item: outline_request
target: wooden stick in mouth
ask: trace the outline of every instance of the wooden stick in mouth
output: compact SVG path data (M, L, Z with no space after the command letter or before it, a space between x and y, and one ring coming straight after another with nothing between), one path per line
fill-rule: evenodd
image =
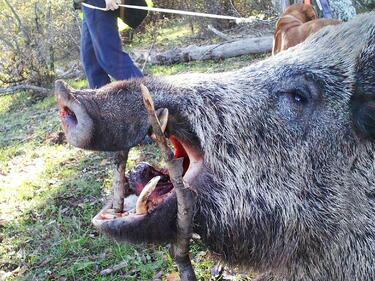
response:
M126 164L128 157L129 150L125 150L114 153L113 175L113 197L112 201L114 212L119 213L123 212L124 206L125 191L128 187L127 181L125 176Z
M166 163L171 181L175 189L178 207L177 222L177 238L171 247L171 253L178 267L181 281L197 281L189 256L189 243L192 236L192 223L194 200L194 196L191 190L183 185L183 158L174 159L174 153L169 147L162 128L156 114L152 98L146 86L142 84L141 89L144 104L148 114L149 121L152 127L153 132L152 137L159 147L162 155Z

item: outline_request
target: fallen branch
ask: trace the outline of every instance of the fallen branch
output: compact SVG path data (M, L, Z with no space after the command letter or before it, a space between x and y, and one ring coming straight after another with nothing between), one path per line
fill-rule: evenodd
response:
M128 157L129 150L124 150L126 151L116 152L114 156L113 173L113 184L112 182L113 190L113 198L112 207L115 213L122 213L124 205L125 191L127 188L127 181L125 177L126 164Z
M144 104L148 113L149 120L153 130L153 138L157 143L161 151L163 157L167 165L169 175L176 192L178 208L177 221L177 236L176 241L172 244L171 251L173 257L178 267L181 281L195 281L196 277L189 257L189 242L192 235L192 218L194 199L193 193L190 189L185 187L182 179L183 171L183 158L174 159L174 155L172 151L169 147L158 119L156 115L152 98L147 88L143 85L140 86Z
M45 88L28 84L21 84L19 85L12 86L5 88L0 88L0 96L5 95L9 95L7 94L13 93L17 91L24 90L31 90L36 92L41 93L46 96L51 94L52 90Z
M223 59L233 57L250 54L254 54L271 52L273 37L271 36L267 36L263 37L249 37L234 41L230 41L222 42L218 44L206 45L203 46L191 45L187 47L173 49L160 53L151 52L150 56L141 52L135 53L136 61L141 62L148 59L150 64L155 65L168 65L178 63L193 61L199 61Z

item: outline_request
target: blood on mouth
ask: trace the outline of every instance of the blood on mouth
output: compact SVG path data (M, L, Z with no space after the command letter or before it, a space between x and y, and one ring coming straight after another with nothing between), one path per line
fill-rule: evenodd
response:
M59 114L64 126L71 127L75 126L78 122L77 118L75 114L69 107L65 106L60 106L60 112Z

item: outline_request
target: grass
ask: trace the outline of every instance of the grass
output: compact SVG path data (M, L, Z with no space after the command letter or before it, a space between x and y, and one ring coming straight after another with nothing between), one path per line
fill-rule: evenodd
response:
M26 93L22 92L17 94L0 97L0 280L150 280L157 278L164 280L177 280L176 268L168 253L168 247L156 246L147 249L129 245L119 244L98 233L91 224L91 218L99 211L103 204L103 199L108 192L111 185L111 163L107 154L80 150L66 144L55 144L54 140L60 129L57 106L54 98L50 97L40 100L35 100ZM154 75L166 75L193 71L215 72L233 69L247 65L253 60L255 56L245 56L221 61L197 62L168 66L148 66L147 72ZM214 278L211 272L217 262L199 241L192 244L193 263L199 280L224 280L222 273ZM160 154L154 145L135 147L131 152L128 164L129 168L142 159L160 166ZM100 271L125 261L128 265L116 273L106 276L101 275ZM250 277L233 273L230 280L250 280ZM68 81L72 86L78 88L86 87L85 81ZM176 29L174 36L185 35Z

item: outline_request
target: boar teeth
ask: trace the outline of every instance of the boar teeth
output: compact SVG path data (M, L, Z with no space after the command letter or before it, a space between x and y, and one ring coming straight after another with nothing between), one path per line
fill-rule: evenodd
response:
M149 196L155 189L160 179L160 176L155 176L157 177L152 178L143 189L137 200L136 205L136 214L138 215L142 215L147 213L147 207L146 203Z

